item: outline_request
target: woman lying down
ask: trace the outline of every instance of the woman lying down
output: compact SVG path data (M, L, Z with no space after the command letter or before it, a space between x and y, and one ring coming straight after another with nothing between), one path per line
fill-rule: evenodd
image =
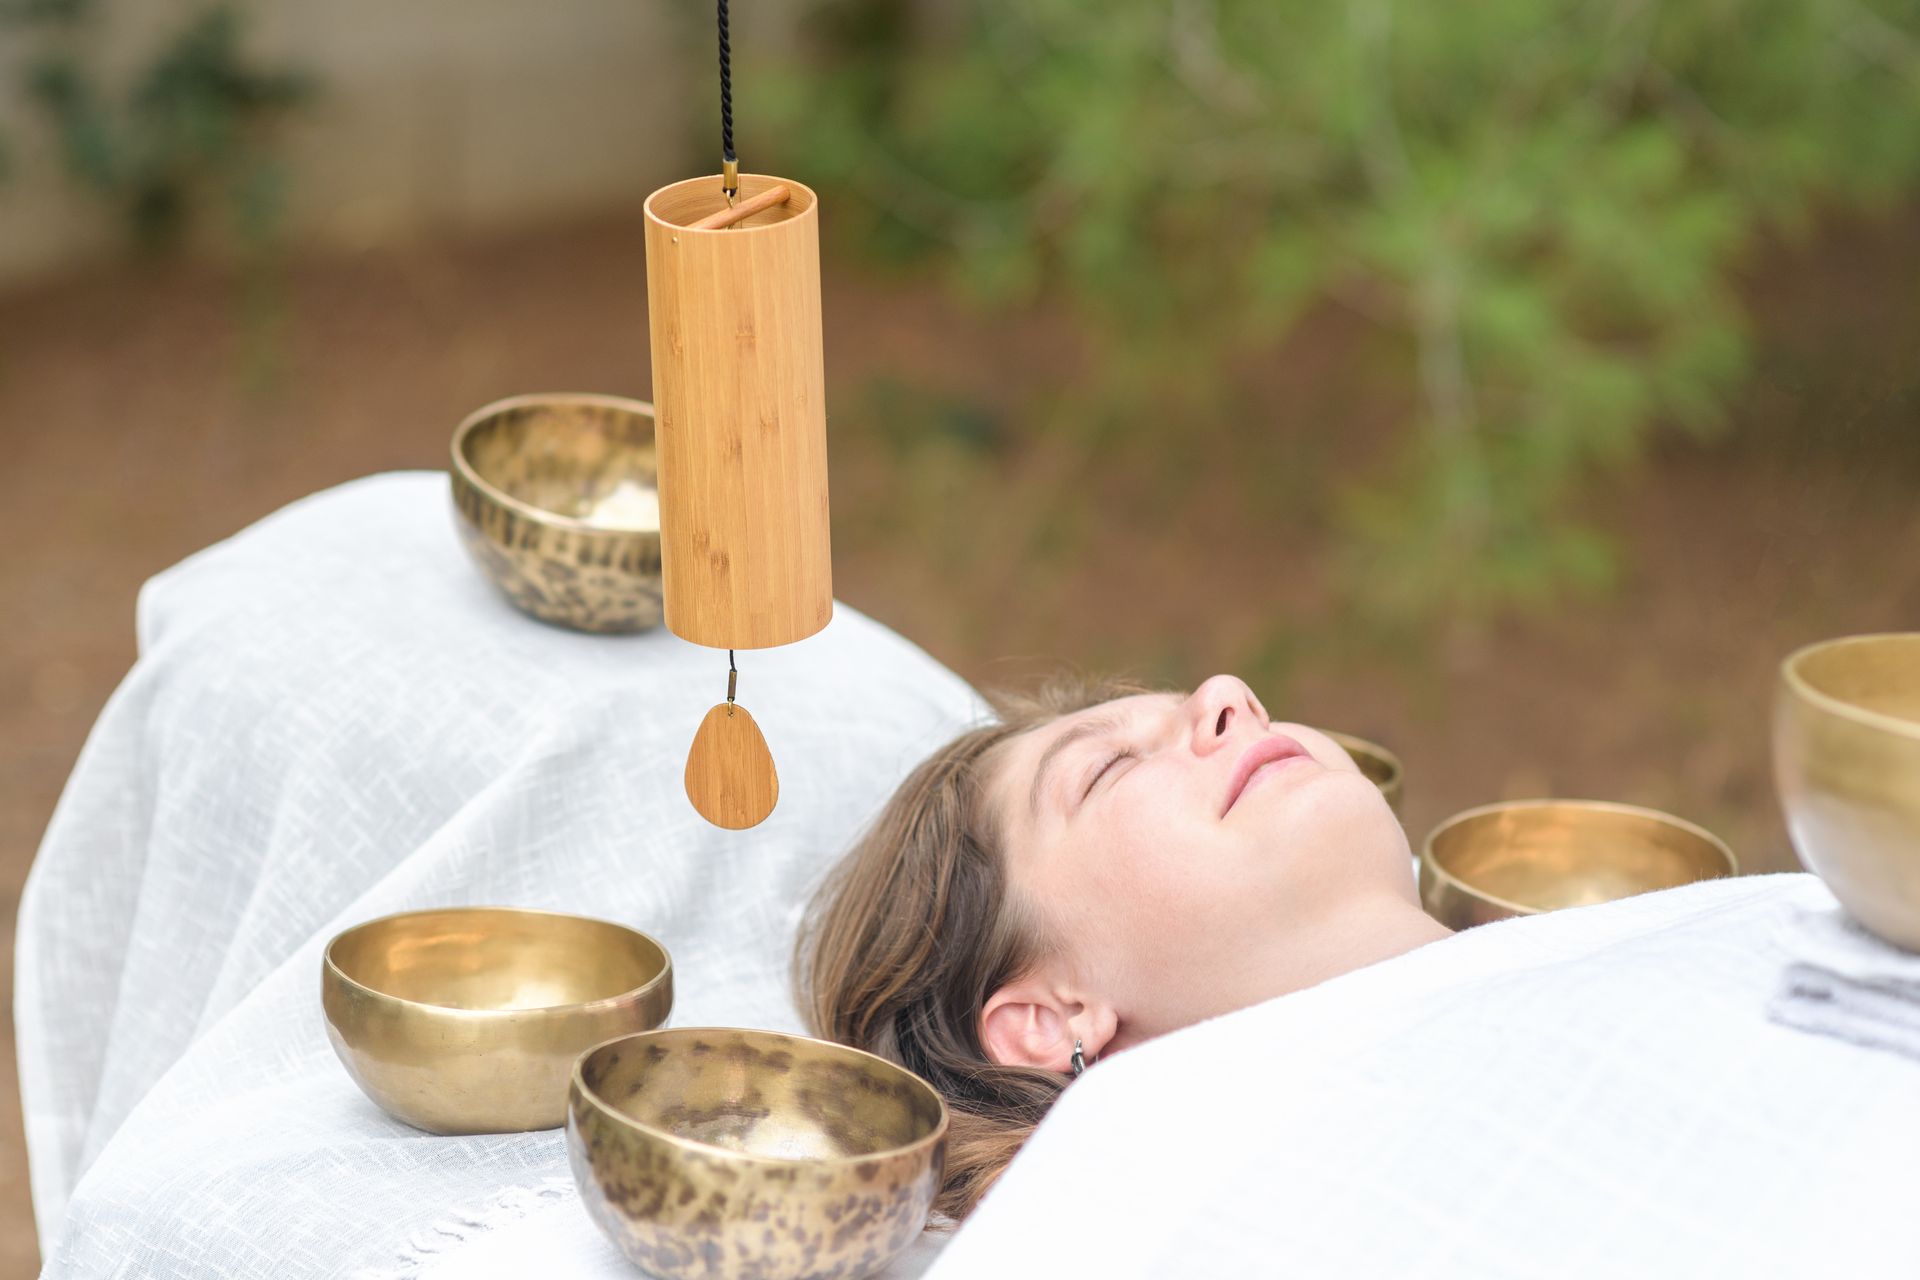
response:
M989 694L998 718L950 742L913 771L821 890L798 943L798 996L817 1034L875 1052L923 1075L950 1106L948 1162L935 1213L966 1222L936 1274L1258 1274L1292 1262L1312 1273L1365 1273L1368 1262L1405 1273L1578 1274L1583 1257L1668 1272L1681 1261L1753 1274L1844 1257L1866 1265L1901 1256L1920 1269L1914 1214L1876 1220L1920 1181L1919 1060L1785 1027L1766 1016L1801 929L1834 928L1834 901L1810 875L1744 877L1451 933L1421 910L1405 834L1382 795L1326 733L1273 719L1243 681L1218 674L1188 694L1126 683L1055 680L1034 695ZM1061 1112L1021 1151L1057 1101Z

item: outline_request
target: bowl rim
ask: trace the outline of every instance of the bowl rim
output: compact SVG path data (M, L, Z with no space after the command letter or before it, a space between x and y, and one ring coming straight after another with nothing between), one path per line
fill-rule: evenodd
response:
M950 1128L950 1111L945 1098L931 1083L917 1073L878 1054L824 1038L763 1028L715 1025L663 1027L617 1035L585 1048L576 1056L571 1074L571 1088L611 1121L626 1125L654 1139L701 1154L720 1154L734 1160L777 1167L808 1166L842 1167L870 1161L920 1154L921 1150L944 1142ZM663 1035L687 1035L701 1033L737 1033L806 1042L872 1060L915 1081L933 1097L939 1110L939 1121L930 1133L907 1144L865 1154L841 1156L779 1156L748 1153L676 1134L626 1114L606 1101L584 1081L583 1066L588 1057L613 1043ZM566 1126L571 1134L573 1127L570 1105Z
M417 908L393 912L353 924L330 938L323 950L323 972L349 987L381 1001L408 1008L430 1011L436 1015L492 1020L563 1011L599 1012L644 996L671 982L674 967L671 951L654 935L617 921L545 909L488 904L475 904ZM660 971L642 985L596 1000L551 1005L492 1009L467 1009L408 998L380 990L354 978L335 962L334 947L349 935L360 930L405 917L477 911L567 919L617 928L646 940L659 950L664 961Z
M1725 857L1728 869L1724 878L1737 877L1740 873L1738 856L1727 842L1702 826L1663 810L1623 802L1565 797L1541 797L1487 803L1460 811L1439 822L1429 831L1422 844L1420 859L1423 890L1429 874L1460 891L1487 903L1525 915L1543 914L1547 909L1521 904L1488 892L1458 877L1432 855L1434 840L1442 833L1466 821L1497 812L1561 806L1573 806L1615 814L1654 818L1701 838Z
M1388 785L1399 785L1403 782L1405 771L1404 763L1396 752L1375 740L1342 730L1322 727L1321 732L1332 739L1352 756L1351 746L1357 746L1388 764L1391 769L1391 775L1386 784L1381 784L1381 790L1385 790Z
M554 405L585 405L622 410L655 422L657 447L657 413L651 402L606 393L586 392L522 393L489 402L467 415L456 428L451 439L450 448L453 469L459 478L497 503L534 522L575 531L622 537L659 535L659 530L618 529L555 512L514 497L484 479L464 456L464 441L482 424L510 410L533 404Z
M1876 632L1833 637L1812 642L1797 648L1781 660L1780 672L1783 683L1797 697L1822 710L1859 723L1911 738L1920 739L1920 722L1862 706L1827 693L1815 687L1799 669L1803 661L1818 652L1860 644L1871 644L1890 640L1907 641L1920 646L1920 632Z
M804 192L808 199L808 205L794 216L752 226L733 225L721 228L700 228L668 221L655 210L655 200L666 193L700 183L720 180L721 174L705 174L677 180L663 185L649 194L643 203L643 219L675 235L683 233L696 236L723 236L728 240L737 240L746 235L777 230L818 217L819 197L811 187L794 179L774 174L740 172L739 178L767 179L770 185L786 184L790 189Z

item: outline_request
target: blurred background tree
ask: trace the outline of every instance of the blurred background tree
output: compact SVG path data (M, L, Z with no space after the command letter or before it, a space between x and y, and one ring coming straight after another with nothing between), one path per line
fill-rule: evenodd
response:
M957 292L991 309L1058 302L1080 320L1092 351L1058 376L1055 395L1018 411L1052 448L1044 482L1070 503L1077 463L1124 450L1159 478L1164 511L1178 510L1184 459L1250 433L1238 378L1281 342L1310 305L1332 300L1380 327L1416 393L1397 443L1351 481L1289 486L1250 466L1273 501L1306 502L1340 534L1336 590L1381 635L1422 627L1441 615L1464 625L1610 583L1617 543L1578 514L1587 481L1634 460L1653 430L1716 431L1748 367L1747 327L1733 279L1757 233L1798 228L1814 210L1873 205L1914 190L1920 169L1920 7L1909 0L1485 1L1464 6L1373 0L1184 0L1101 6L1078 0L825 0L808 11L806 53L751 72L784 164L834 191L837 244L879 263L932 265ZM991 500L995 436L946 406L915 436L936 452L946 496ZM1033 546L1088 532L1095 517L1055 508Z
M230 4L215 4L190 15L136 73L122 98L110 90L94 60L93 24L100 19L94 0L16 0L0 10L0 30L32 45L24 69L27 91L54 130L68 176L120 211L130 242L143 255L161 254L176 248L207 204L226 218L218 238L234 247L241 267L239 298L247 340L243 371L249 383L262 388L274 379L277 333L284 318L279 273L279 235L284 215L287 179L274 128L289 110L308 99L315 88L309 78L293 71L253 66L243 48L243 18Z

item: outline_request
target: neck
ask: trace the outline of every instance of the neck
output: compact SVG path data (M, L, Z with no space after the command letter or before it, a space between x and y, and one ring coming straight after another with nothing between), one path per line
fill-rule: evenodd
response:
M1275 939L1280 954L1263 967L1264 978L1255 989L1257 999L1271 998L1315 985L1341 975L1402 955L1426 944L1451 936L1454 932L1430 917L1417 903L1397 894L1388 893L1345 904L1341 909L1283 939Z
M1384 892L1376 896L1346 901L1320 918L1265 937L1253 946L1238 946L1220 957L1219 977L1202 1003L1186 1008L1178 1020L1164 1027L1123 1016L1107 1052L1111 1053L1185 1025L1320 984L1332 978L1385 961L1447 937L1453 932L1426 914L1411 895Z

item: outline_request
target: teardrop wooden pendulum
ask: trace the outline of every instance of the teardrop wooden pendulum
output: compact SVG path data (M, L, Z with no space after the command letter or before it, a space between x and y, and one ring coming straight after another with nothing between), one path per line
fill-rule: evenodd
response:
M772 812L778 797L778 774L765 738L750 713L735 701L738 674L730 649L727 701L710 709L699 728L690 748L685 771L685 791L698 812L712 824L729 829L744 829L758 824Z

